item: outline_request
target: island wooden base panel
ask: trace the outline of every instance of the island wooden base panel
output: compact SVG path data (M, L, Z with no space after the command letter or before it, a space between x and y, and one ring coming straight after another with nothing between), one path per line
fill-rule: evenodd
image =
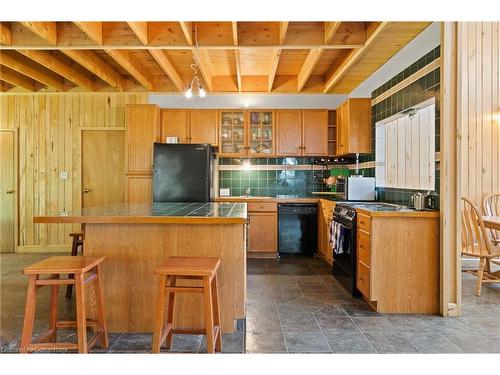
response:
M222 333L234 333L236 320L245 318L246 270L245 245L246 241L245 226L240 224L208 225L168 224L86 224L85 233L85 256L104 255L106 259L102 266L102 276L105 293L106 316L109 332L153 332L158 280L153 271L154 267L170 256L217 256L221 258L221 264L218 272ZM199 294L180 295L176 299L174 327L178 329L187 329L195 327L204 327L204 313L203 296ZM195 280L184 280L183 285L197 285ZM93 300L91 295L88 302Z

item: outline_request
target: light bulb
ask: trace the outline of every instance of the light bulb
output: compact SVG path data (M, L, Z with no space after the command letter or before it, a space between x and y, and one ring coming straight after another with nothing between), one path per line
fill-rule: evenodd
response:
M186 92L185 91L185 95L187 98L191 98L193 94L192 95L192 90L190 86Z
M203 98L204 97L206 96L206 92L201 86L199 89L199 96Z

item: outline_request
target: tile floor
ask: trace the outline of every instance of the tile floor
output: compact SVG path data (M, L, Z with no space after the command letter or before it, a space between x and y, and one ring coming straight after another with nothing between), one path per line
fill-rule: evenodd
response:
M463 316L459 318L444 318L426 315L400 315L378 314L370 310L364 301L351 297L330 274L330 266L321 259L283 259L278 262L274 260L248 260L248 285L246 330L229 335L223 335L223 352L228 353L468 353L500 353L500 285L483 286L481 298L474 295L474 277L463 274ZM23 267L47 256L34 254L2 254L0 258L1 278L1 291L0 352L16 352L21 331L27 279L19 273ZM110 334L110 348L106 351L96 349L92 352L125 353L150 353L152 334ZM207 351L204 337L199 335L175 335L172 352L195 353ZM67 301L61 291L60 302L60 318L71 318L75 312L74 301ZM37 309L37 320L35 331L41 332L45 327L48 308L46 303L39 303ZM59 340L75 340L75 333L71 331L61 331ZM43 288L39 294L40 301L48 300L48 288Z

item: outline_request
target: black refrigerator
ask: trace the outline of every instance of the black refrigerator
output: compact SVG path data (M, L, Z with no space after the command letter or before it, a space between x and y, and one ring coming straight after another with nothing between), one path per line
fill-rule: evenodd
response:
M154 143L153 172L153 202L207 202L212 200L212 163L213 157L212 146L207 144L170 144Z

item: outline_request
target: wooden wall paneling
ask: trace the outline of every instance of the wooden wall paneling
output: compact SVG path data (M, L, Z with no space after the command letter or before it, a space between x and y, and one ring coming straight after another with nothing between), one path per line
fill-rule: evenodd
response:
M130 204L141 203L148 203L152 202L152 176L127 176L126 179L125 195L126 202Z

